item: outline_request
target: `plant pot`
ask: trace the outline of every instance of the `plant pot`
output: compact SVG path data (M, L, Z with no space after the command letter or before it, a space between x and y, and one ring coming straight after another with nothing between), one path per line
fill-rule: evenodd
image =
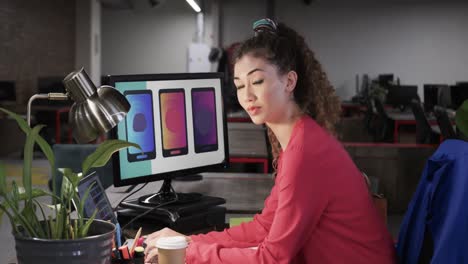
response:
M48 239L30 238L15 234L15 240L18 264L30 264L28 263L41 264L59 263L70 264L104 264L111 263L111 253L115 230L115 225L106 221L98 220L94 220L89 229L88 237L72 240L54 240Z

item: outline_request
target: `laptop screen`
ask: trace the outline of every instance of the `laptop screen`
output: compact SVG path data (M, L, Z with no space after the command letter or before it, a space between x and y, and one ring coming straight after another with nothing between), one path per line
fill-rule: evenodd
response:
M78 192L81 199L85 194L88 188L92 185L88 196L85 202L84 209L84 213L85 217L91 217L96 209L97 210L96 219L99 219L109 221L117 225L117 219L103 187L101 183L98 174L95 172L93 172L80 180L78 187Z

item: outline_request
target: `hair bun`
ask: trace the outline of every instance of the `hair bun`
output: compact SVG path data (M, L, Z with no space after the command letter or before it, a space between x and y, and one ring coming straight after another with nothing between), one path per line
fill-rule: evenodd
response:
M273 33L276 34L277 28L277 23L271 19L267 18L266 18L255 21L253 24L253 29L255 33L255 37L256 36L260 33L265 32Z

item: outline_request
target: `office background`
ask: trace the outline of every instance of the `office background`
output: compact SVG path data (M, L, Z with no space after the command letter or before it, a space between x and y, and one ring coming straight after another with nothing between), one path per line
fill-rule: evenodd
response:
M367 73L371 75L388 72L400 77L401 83L418 85L422 96L422 83L451 83L466 79L468 59L467 47L468 35L465 28L468 23L468 5L465 1L401 0L375 1L358 0L354 1L317 0L308 5L302 0L256 0L205 0L203 6L205 13L204 42L212 46L226 47L251 35L251 23L270 12L279 20L292 26L302 33L324 66L341 99L349 99L355 92L355 75ZM83 64L95 79L102 74L185 72L187 63L187 48L196 36L196 14L184 0L165 0L153 8L148 0L102 0L102 7L98 0L82 1L48 0L44 1L5 0L0 2L0 80L16 80L17 90L17 101L22 105L35 92L37 77L63 75Z
M461 0L315 0L308 4L303 0L205 0L202 7L204 11L204 42L213 47L227 47L252 35L251 25L253 21L272 14L279 20L295 28L303 35L322 63L339 96L343 99L350 99L356 92L356 75L368 74L373 78L382 73L393 73L404 84L418 85L421 99L423 83L442 83L451 84L468 79L468 36L466 28L468 24L468 2ZM196 14L184 0L42 0L1 0L0 5L0 80L11 80L16 82L16 112L25 113L27 99L37 91L38 77L63 76L83 65L96 83L103 74L127 74L183 72L187 71L187 47L197 36ZM364 150L347 148L362 170L385 172L380 181L391 182L382 191L389 199L395 211L402 212L419 177L424 160L433 152L433 148L419 149L415 147L408 150L369 148ZM0 129L0 143L5 151L12 142L17 142L16 147L23 145L14 137L22 137L21 132L2 125ZM398 175L406 181L398 182L392 175ZM382 157L376 161L367 157L372 155ZM14 245L10 245L1 253L11 251ZM0 230L5 231L8 227L5 223Z

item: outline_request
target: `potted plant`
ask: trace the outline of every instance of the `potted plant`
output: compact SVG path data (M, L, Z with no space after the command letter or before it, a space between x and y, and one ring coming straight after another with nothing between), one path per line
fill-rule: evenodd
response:
M26 135L24 150L23 175L21 185L14 181L7 183L4 169L0 162L0 220L5 213L9 219L15 239L18 263L110 263L110 259L115 230L115 226L111 223L95 219L96 211L88 220L84 216L84 202L89 194L89 188L83 197L79 198L77 187L80 180L91 168L105 165L113 153L128 146L140 147L135 144L119 140L108 140L103 143L83 161L82 172L78 173L73 172L69 169L61 169L63 177L60 196L56 195L56 190L50 191L32 187L32 162L34 145L38 144L41 150L46 156L51 168L54 168L54 154L49 144L38 134L44 126L39 124L31 129L23 118L1 107L0 111L15 119L21 129ZM53 200L52 204L42 204L43 197L49 197ZM52 171L53 188L55 189L56 172ZM72 202L76 207L76 216L72 217Z

